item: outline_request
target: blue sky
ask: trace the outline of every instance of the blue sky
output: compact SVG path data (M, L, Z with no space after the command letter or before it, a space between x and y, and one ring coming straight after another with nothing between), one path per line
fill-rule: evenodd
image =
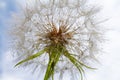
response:
M9 36L7 36L7 30L9 27L8 21L10 18L12 14L12 12L17 12L18 9L16 5L17 5L17 0L0 0L0 80L25 80L25 76L24 78L21 77L24 77L20 75L23 73L19 74L21 73L17 73L16 69L13 67L12 60L11 62L9 61L13 59L11 57L9 54L8 49L8 43L9 39L8 41L9 37L8 39ZM10 65L9 62L12 63Z
M0 60L1 61L2 61L1 58L2 60L2 55L5 51L6 49L6 45L7 41L6 43L7 39L5 36L5 32L7 31L4 31L8 28L7 27L5 22L7 22L7 18L9 18L11 14L10 15L11 12L16 10L16 9L15 5L14 0L0 0ZM0 72L1 74L2 72L2 66L0 66ZM3 64L0 62L0 64L1 65Z
M4 49L5 45L6 37L5 38L6 30L8 26L6 26L7 24L7 19L9 19L11 15L11 12L15 12L17 10L15 5L16 5L14 1L15 0L1 0L0 3L0 31L1 35L0 33L1 41L0 45L1 44L2 45L1 48L2 48L1 50L2 52L5 48Z
M0 32L1 34L0 35L1 39L1 43L0 43L2 46L1 45L2 50L1 48L2 52L4 48L5 50L4 46L5 48L5 42L3 41L7 41L5 39L5 37L6 39L5 34L7 28L6 24L7 26L7 19L10 18L11 14L11 12L15 12L17 9L16 10L16 5L14 0L0 0Z
M93 0L99 2L99 4L103 5L103 8L102 15L106 17L104 18L111 18L105 23L105 27L109 28L110 29L106 34L108 41L105 43L104 48L105 53L100 55L99 60L101 63L100 67L97 71L91 72L88 71L87 78L87 80L120 80L120 75L119 77L120 71L120 52L120 4L120 0ZM12 59L11 55L10 57L11 51L10 53L7 47L8 42L7 44L8 39L6 34L8 26L6 26L7 19L9 19L11 15L12 12L16 12L18 10L17 5L18 2L15 2L18 0L0 0L0 80L36 80L32 77L30 78L31 75L26 73L21 69L21 70L13 68ZM19 2L21 2L25 0L19 0Z

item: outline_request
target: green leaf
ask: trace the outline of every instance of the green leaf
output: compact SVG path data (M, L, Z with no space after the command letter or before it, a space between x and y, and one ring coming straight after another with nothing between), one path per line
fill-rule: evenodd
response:
M23 60L19 62L15 65L15 67L23 63L33 59L40 56L42 54L47 50L45 49L44 49L39 52L30 56Z
M81 76L81 80L83 80L83 75L84 71L81 64L79 64L77 60L68 53L63 54L74 64L79 71Z
M66 50L64 54L64 56L66 56L76 67L79 71L81 76L81 80L83 80L83 72L84 74L83 66L90 69L94 69L96 68L92 68L79 61L74 57Z
M71 59L72 58L73 59L81 65L89 69L97 69L95 68L90 67L79 61L74 57L69 54L71 53L68 53Z

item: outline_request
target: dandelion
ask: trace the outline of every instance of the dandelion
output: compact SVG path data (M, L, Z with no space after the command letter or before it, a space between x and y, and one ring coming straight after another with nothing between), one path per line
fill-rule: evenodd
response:
M29 0L24 7L23 11L17 14L14 14L13 19L13 23L11 31L12 35L11 34L12 40L12 49L14 53L14 56L18 58L17 59L18 63L14 66L24 66L26 67L32 65L32 69L31 67L30 70L33 69L33 71L37 71L42 72L37 69L45 69L44 78L44 80L54 79L56 75L54 74L58 74L60 78L58 79L62 80L66 71L70 73L67 74L72 75L71 78L73 80L77 80L75 76L79 71L80 75L79 75L82 80L85 71L85 68L94 69L90 67L89 66L89 62L93 59L95 59L95 55L98 53L99 49L99 45L102 41L102 35L101 28L97 22L97 20L95 16L99 9L94 6L90 5L90 7L86 2L86 0L45 0L47 1L41 0Z

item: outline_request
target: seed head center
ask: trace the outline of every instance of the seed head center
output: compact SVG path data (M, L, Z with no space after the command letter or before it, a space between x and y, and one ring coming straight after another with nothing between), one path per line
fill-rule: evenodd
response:
M48 34L49 36L48 37L51 41L53 44L62 44L62 45L68 42L66 40L65 37L65 36L60 28L58 31L56 28L52 28L54 29Z

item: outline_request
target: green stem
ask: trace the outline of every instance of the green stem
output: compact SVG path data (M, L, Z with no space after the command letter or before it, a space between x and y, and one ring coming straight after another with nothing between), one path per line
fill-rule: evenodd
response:
M54 80L54 69L56 65L59 60L60 56L60 50L57 46L55 47L50 47L49 54L49 61L47 69L45 75L44 80L48 80L51 76L52 78L52 80Z

